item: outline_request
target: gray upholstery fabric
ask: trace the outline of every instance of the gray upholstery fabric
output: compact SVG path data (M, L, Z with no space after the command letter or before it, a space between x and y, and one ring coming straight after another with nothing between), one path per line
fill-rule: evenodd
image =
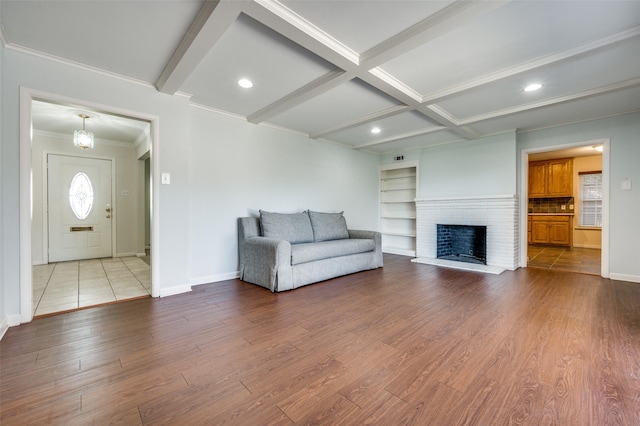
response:
M310 242L314 241L312 226L307 212L288 214L268 212L260 209L260 214L263 236L269 238L275 238L288 241L293 244Z
M313 230L314 237L314 241L318 242L321 241L336 240L349 238L346 221L343 215L343 212L335 213L330 213L316 212L311 210L308 212Z
M375 249L361 253L348 254L320 259L292 265L292 248L299 246L284 240L260 236L260 219L255 217L238 219L238 244L240 279L244 281L262 286L274 292L290 290L301 286L360 271L382 267L381 233L373 231L348 230L349 239L362 240L370 240ZM332 244L338 247L339 240L325 242L313 243L320 244L322 248L317 252L324 252ZM305 255L316 252L316 249L310 249ZM359 242L354 244L359 247Z
M291 250L291 265L295 265L312 261L342 256L359 253L368 252L375 250L375 242L371 239L345 239L292 245Z

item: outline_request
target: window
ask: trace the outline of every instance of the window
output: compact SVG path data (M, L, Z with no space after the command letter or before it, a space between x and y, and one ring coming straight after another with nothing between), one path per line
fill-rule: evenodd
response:
M590 227L602 227L602 171L593 171L591 172L579 172L579 191L578 195L579 211L578 222L579 226Z
M80 220L86 219L91 211L93 203L93 187L89 178L84 172L78 172L72 179L69 190L69 202L72 210L76 217Z

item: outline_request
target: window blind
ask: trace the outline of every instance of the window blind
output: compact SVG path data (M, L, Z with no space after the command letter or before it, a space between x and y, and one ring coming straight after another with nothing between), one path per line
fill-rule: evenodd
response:
M579 226L592 227L602 227L602 171L594 171L592 172L579 172L579 191L578 195L579 201L579 207L578 220Z

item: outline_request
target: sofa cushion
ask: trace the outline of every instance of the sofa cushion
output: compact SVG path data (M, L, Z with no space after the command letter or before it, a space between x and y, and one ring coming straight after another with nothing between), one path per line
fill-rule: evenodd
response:
M314 242L313 231L308 213L304 212L291 214L276 213L260 210L261 224L264 237L286 240L293 244L310 242Z
M371 239L345 239L341 240L335 240L311 243L299 244L291 246L291 264L294 265L323 259L336 257L359 253L369 252L375 250L375 242Z
M343 212L335 213L326 213L311 211L310 209L309 214L315 241L325 241L349 238L349 234L347 228L346 220L343 215Z

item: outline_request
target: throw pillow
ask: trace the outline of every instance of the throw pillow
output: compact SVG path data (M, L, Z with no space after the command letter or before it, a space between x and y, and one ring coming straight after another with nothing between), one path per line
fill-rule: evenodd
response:
M308 213L304 212L291 214L276 213L260 210L261 224L264 237L274 238L288 241L293 244L298 243L302 243L313 242L313 232Z
M324 241L342 239L348 239L349 235L346 222L342 212L336 213L328 213L309 211L309 215L313 229L314 241Z

